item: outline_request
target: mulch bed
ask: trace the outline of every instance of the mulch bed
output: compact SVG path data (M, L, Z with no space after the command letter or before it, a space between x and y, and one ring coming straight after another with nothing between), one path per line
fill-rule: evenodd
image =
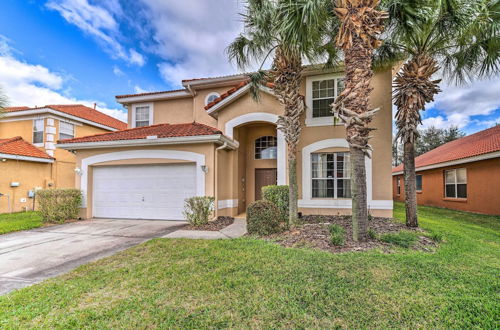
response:
M218 231L234 223L234 218L232 217L227 217L221 216L216 219L216 220L208 222L208 223L204 225L198 226L189 225L181 229L186 230L193 230L214 231Z
M385 252L390 253L392 249L393 245L374 239L370 239L366 242L356 242L352 240L352 225L350 216L305 216L302 218L303 224L293 229L285 232L264 237L264 239L272 241L286 247L303 247L321 249L332 253L336 253L354 251L363 251L371 249L380 248ZM426 232L419 228L412 229L407 227L403 224L394 222L390 219L384 218L372 218L369 223L369 227L378 235L389 233L396 233L402 231L411 231L423 234L418 236L418 242L411 248L422 251L432 252L437 245L434 241L422 235ZM328 228L331 223L335 223L344 227L345 231L344 246L339 246L332 245L330 241L330 234Z

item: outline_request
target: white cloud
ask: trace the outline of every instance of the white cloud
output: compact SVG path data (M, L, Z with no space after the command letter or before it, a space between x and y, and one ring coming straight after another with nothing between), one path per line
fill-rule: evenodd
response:
M434 126L438 128L447 128L451 126L456 126L463 128L472 123L488 127L491 120L487 120L483 121L470 118L473 116L490 114L500 107L500 98L499 94L500 88L500 76L496 76L491 79L485 80L480 80L464 86L460 86L446 85L442 86L443 91L436 96L435 102L429 104L425 107L428 109L434 108L439 110L444 114L433 117L429 117L423 120L423 128Z
M137 85L135 85L134 88L135 93L139 94L143 93L152 92L149 90L144 89Z
M224 50L242 29L241 18L237 15L242 9L242 2L230 0L213 0L209 1L189 0L141 0L146 6L146 16L152 27L155 43L151 50L165 60L158 65L161 74L165 81L173 85L179 85L182 79L210 76L217 76L236 72L235 67L230 64Z
M115 66L117 65L113 66L113 71L114 75L116 75L118 77L124 76L125 75L123 71L117 66Z
M24 62L17 59L13 56L7 44L0 39L0 49L4 49L0 54L0 85L3 91L6 95L11 106L42 106L50 104L83 104L92 107L95 102L99 105L98 110L123 121L127 120L126 113L118 109L108 109L105 103L92 100L84 100L78 99L66 93L72 89L64 85L64 78L59 74L51 71L45 67Z
M145 62L145 58L134 49L126 50L118 40L120 36L119 25L112 13L107 10L112 10L115 15L122 14L121 7L118 1L107 0L102 3L108 9L94 5L89 4L88 0L50 0L46 5L49 9L57 11L67 22L76 26L84 32L96 39L109 54L113 58L119 58L126 61L131 64L142 66Z

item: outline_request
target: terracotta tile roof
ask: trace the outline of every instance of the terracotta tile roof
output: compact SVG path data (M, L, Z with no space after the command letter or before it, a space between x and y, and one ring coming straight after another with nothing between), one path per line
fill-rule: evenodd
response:
M419 156L415 160L416 164L416 168L457 160L481 155L494 152L500 151L500 125L496 125L496 126L476 133L450 142ZM403 165L398 166L393 168L392 173L403 171Z
M186 89L177 89L175 90L158 91L154 92L146 92L142 93L130 94L118 95L114 97L118 98L123 98L139 96L143 96L160 94L167 93L172 93L186 91Z
M17 112L31 110L35 110L43 108L48 108L68 114L77 117L91 121L95 123L107 126L112 128L119 129L125 129L127 126L127 124L117 119L107 115L99 111L89 107L79 104L74 104L70 105L47 105L43 107L32 108L26 107L12 107L6 108L6 112Z
M244 81L242 82L236 86L230 89L211 102L205 106L205 110L208 110L228 97L233 94L237 91L246 86L249 82L248 81ZM266 87L271 88L275 87L273 83L266 83Z
M248 73L238 73L236 74L227 75L212 77L204 77L200 78L184 79L182 81L183 83L186 82L196 81L203 80L217 79L224 78L238 77L244 75L248 75Z
M193 136L211 135L222 134L220 130L200 123L192 122L194 123L174 124L160 124L137 128L128 129L115 132L106 133L71 139L57 141L64 144L70 143L84 143L126 140L146 139L149 136L157 136L157 138L182 137Z
M22 139L23 138L19 136L7 139L0 139L0 154L6 154L20 156L40 158L47 159L54 159L46 153L36 147L32 144Z

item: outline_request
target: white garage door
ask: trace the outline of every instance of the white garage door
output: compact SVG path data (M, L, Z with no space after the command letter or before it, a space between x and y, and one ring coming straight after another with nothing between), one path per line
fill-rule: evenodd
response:
M140 165L95 167L93 173L93 216L99 218L118 218L172 220L184 220L182 213L185 199L196 195L196 168L194 164L168 164L164 165Z

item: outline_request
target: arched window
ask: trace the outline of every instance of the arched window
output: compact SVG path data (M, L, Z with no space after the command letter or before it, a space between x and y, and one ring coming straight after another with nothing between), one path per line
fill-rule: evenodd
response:
M277 159L277 138L274 136L262 136L255 140L255 159Z
M219 97L220 97L219 93L215 92L212 92L208 94L205 99L205 105L207 105L209 104Z

